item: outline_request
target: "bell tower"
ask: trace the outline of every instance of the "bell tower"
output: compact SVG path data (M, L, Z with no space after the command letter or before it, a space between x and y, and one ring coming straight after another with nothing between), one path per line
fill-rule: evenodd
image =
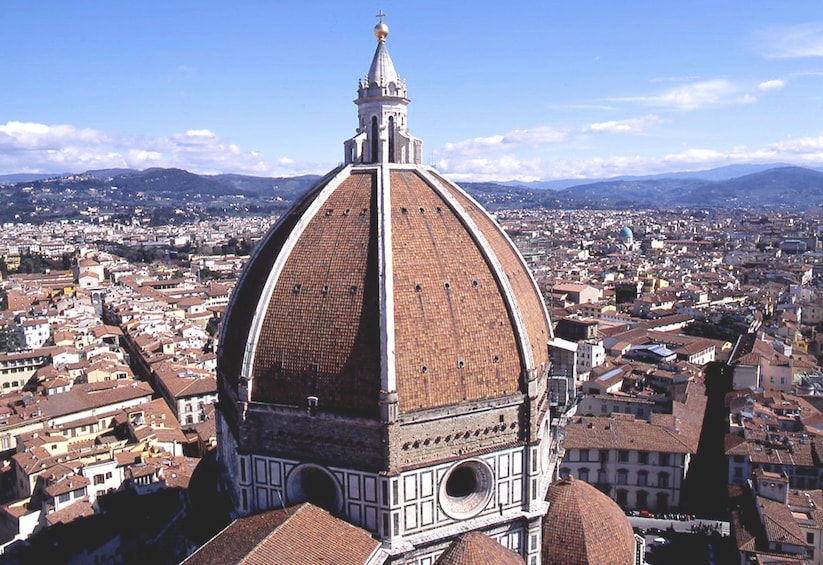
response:
M386 47L386 38L389 32L388 27L382 20L385 15L382 11L377 14L379 21L373 31L379 41L367 75L359 81L357 98L354 102L358 105L358 128L355 136L345 142L345 164L354 164L396 163L401 164L421 164L422 141L409 134L407 123L407 106L409 102L405 83L399 77Z

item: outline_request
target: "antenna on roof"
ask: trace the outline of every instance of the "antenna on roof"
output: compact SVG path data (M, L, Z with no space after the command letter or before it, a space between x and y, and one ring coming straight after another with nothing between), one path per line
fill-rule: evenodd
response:
M287 516L290 517L286 506L281 493L278 489L277 494L278 498L280 499L281 505L283 508Z

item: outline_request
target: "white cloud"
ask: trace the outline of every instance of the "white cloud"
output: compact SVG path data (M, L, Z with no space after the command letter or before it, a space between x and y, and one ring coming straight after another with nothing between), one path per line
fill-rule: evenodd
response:
M656 174L675 171L703 170L731 164L760 163L766 164L783 162L816 167L823 166L823 135L783 141L757 148L735 146L725 150L698 147L685 149L679 152L660 155L615 155L595 157L539 157L528 159L509 155L491 154L487 156L462 159L442 158L436 164L444 174L457 181L493 181L516 180L526 181L576 178L585 179L607 178L616 176Z
M194 129L161 137L145 139L67 125L52 125L30 122L11 121L0 125L0 171L9 173L24 172L78 172L97 168L124 167L140 169L151 167L175 167L201 173L213 173L232 172L254 174L268 174L272 169L258 153L242 151L237 145L228 143L218 135L206 129Z
M485 137L480 137L453 143L447 143L442 150L443 155L457 156L462 158L494 152L511 151L524 147L535 147L548 144L554 144L566 141L569 137L568 131L549 127L538 127L529 129L518 129L502 134Z
M768 59L788 58L823 57L823 22L810 22L791 26L778 26L761 30L755 34L755 39L763 55Z
M90 129L80 129L67 125L57 125L51 126L37 123L10 121L4 125L0 125L0 150L40 150L57 149L68 143L76 142L84 144L92 144L106 143L110 139L105 133Z
M582 131L585 133L639 133L645 131L661 122L661 118L654 115L648 115L643 117L594 123L584 127Z
M763 91L780 90L785 86L785 82L780 79L775 79L762 82L758 85L758 90Z
M692 110L707 106L732 103L751 102L751 97L745 97L745 89L726 79L715 79L705 81L695 82L672 88L655 94L643 96L614 98L609 100L614 101L639 103L643 105L672 108L682 110Z
M564 130L547 127L539 127L535 128L522 130L513 130L505 134L502 138L502 144L519 145L528 145L532 146L565 141L568 137L568 132Z
M187 65L179 65L176 70L182 75L186 77L191 77L197 74L198 68Z

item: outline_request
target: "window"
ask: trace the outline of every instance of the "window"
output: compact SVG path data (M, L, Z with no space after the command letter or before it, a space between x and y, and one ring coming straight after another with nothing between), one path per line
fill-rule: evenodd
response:
M668 488L669 486L669 474L665 472L662 472L658 474L658 487L661 488Z
M664 466L668 466L670 463L670 454L666 453L660 453L659 456L659 465Z
M583 481L585 482L589 482L589 470L586 468L581 468L578 472L578 478Z
M627 489L617 489L616 494L616 502L621 506L626 506L627 502Z
M647 508L648 504L648 493L642 490L637 492L637 507L642 509Z
M640 486L647 486L648 482L648 471L644 470L639 470L637 476L637 485Z
M628 462L629 458L629 454L628 450L619 450L618 453L618 461L621 462Z
M806 539L808 544L814 544L814 533L812 532L807 532L806 535Z
M609 451L607 450L600 450L599 453L599 460L602 462L608 462L609 460Z
M639 463L644 464L648 464L648 452L639 452L638 455L638 459Z
M60 495L59 495L58 499L60 503L68 502L70 499L70 493L65 493Z
M589 450L585 449L581 449L579 453L580 456L579 459L582 462L588 462L589 460Z
M95 485L99 485L105 483L105 479L103 474L95 474L93 478L93 484Z
M628 484L628 471L625 469L619 469L617 472L617 484L620 485L624 485Z

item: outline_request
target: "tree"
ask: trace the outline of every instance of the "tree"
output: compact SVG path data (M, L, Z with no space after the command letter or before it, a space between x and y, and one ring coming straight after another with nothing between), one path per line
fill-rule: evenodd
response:
M15 326L7 325L0 327L0 352L14 352L22 350L25 346L25 343L21 334L17 330Z

